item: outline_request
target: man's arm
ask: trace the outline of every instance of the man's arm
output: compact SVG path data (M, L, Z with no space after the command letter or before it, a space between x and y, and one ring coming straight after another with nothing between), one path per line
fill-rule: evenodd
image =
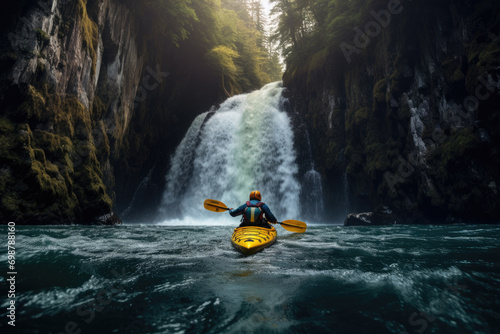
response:
M277 221L276 217L274 216L269 207L265 204L262 207L263 210L266 215L267 220L273 223L276 223Z
M246 207L246 204L244 204L239 207L235 209L229 211L229 214L233 217L243 214Z

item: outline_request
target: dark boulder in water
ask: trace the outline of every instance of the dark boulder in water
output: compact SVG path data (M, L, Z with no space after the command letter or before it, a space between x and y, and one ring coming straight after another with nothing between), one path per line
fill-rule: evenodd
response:
M115 213L111 212L111 213L95 218L93 222L92 220L92 225L118 225L122 224L122 220Z
M397 223L396 219L392 212L389 208L385 207L374 212L356 213L352 213L348 215L344 221L344 226L372 226L393 225Z

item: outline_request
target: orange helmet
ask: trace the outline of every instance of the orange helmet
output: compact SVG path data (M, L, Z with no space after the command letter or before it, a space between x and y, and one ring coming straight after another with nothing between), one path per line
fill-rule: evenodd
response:
M261 193L259 191L255 190L251 192L249 198L250 196L250 200L257 199L255 200L261 201Z

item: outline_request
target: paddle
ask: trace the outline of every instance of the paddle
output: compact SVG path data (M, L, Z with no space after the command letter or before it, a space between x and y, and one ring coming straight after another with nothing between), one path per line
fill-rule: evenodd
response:
M302 233L306 232L307 227L306 223L300 221L294 220L286 220L282 222L278 222L282 227L289 231L297 233Z
M279 224L285 229L292 232L299 233L303 233L306 231L307 227L306 223L300 221L294 220L286 220L282 222L276 222ZM210 211L217 212L222 212L230 209L225 205L225 204L219 201L211 199L204 200L204 208Z
M204 202L204 208L210 211L217 212L222 212L230 209L225 205L225 204L219 201L210 199L206 199Z

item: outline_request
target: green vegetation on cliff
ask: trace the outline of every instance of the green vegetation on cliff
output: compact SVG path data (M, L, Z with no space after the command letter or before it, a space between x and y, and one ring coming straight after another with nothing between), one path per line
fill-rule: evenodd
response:
M98 27L96 23L92 21L88 14L87 7L87 0L78 0L77 4L78 6L78 14L81 20L81 34L83 43L83 47L85 48L92 60L92 76L94 76L96 72L97 52L98 45L99 41L99 36Z
M111 212L112 202L103 183L99 159L106 159L106 154L101 152L98 157L98 148L106 144L95 141L96 128L83 105L74 97L63 99L57 94L48 91L47 85L38 88L28 85L21 93L24 101L19 107L0 118L1 133L0 138L0 181L0 190L3 194L0 209L4 218L14 220L19 223L34 223L53 224L91 221L102 214Z
M281 80L281 68L277 52L272 50L271 43L267 42L267 36L262 24L261 7L241 0L190 0L186 1L164 0L152 1L130 1L129 4L135 13L139 23L139 34L146 37L147 49L152 52L180 55L187 51L192 52L196 49L197 55L186 55L182 61L188 65L191 59L205 66L209 74L213 75L221 92L228 96L257 89L270 82Z

